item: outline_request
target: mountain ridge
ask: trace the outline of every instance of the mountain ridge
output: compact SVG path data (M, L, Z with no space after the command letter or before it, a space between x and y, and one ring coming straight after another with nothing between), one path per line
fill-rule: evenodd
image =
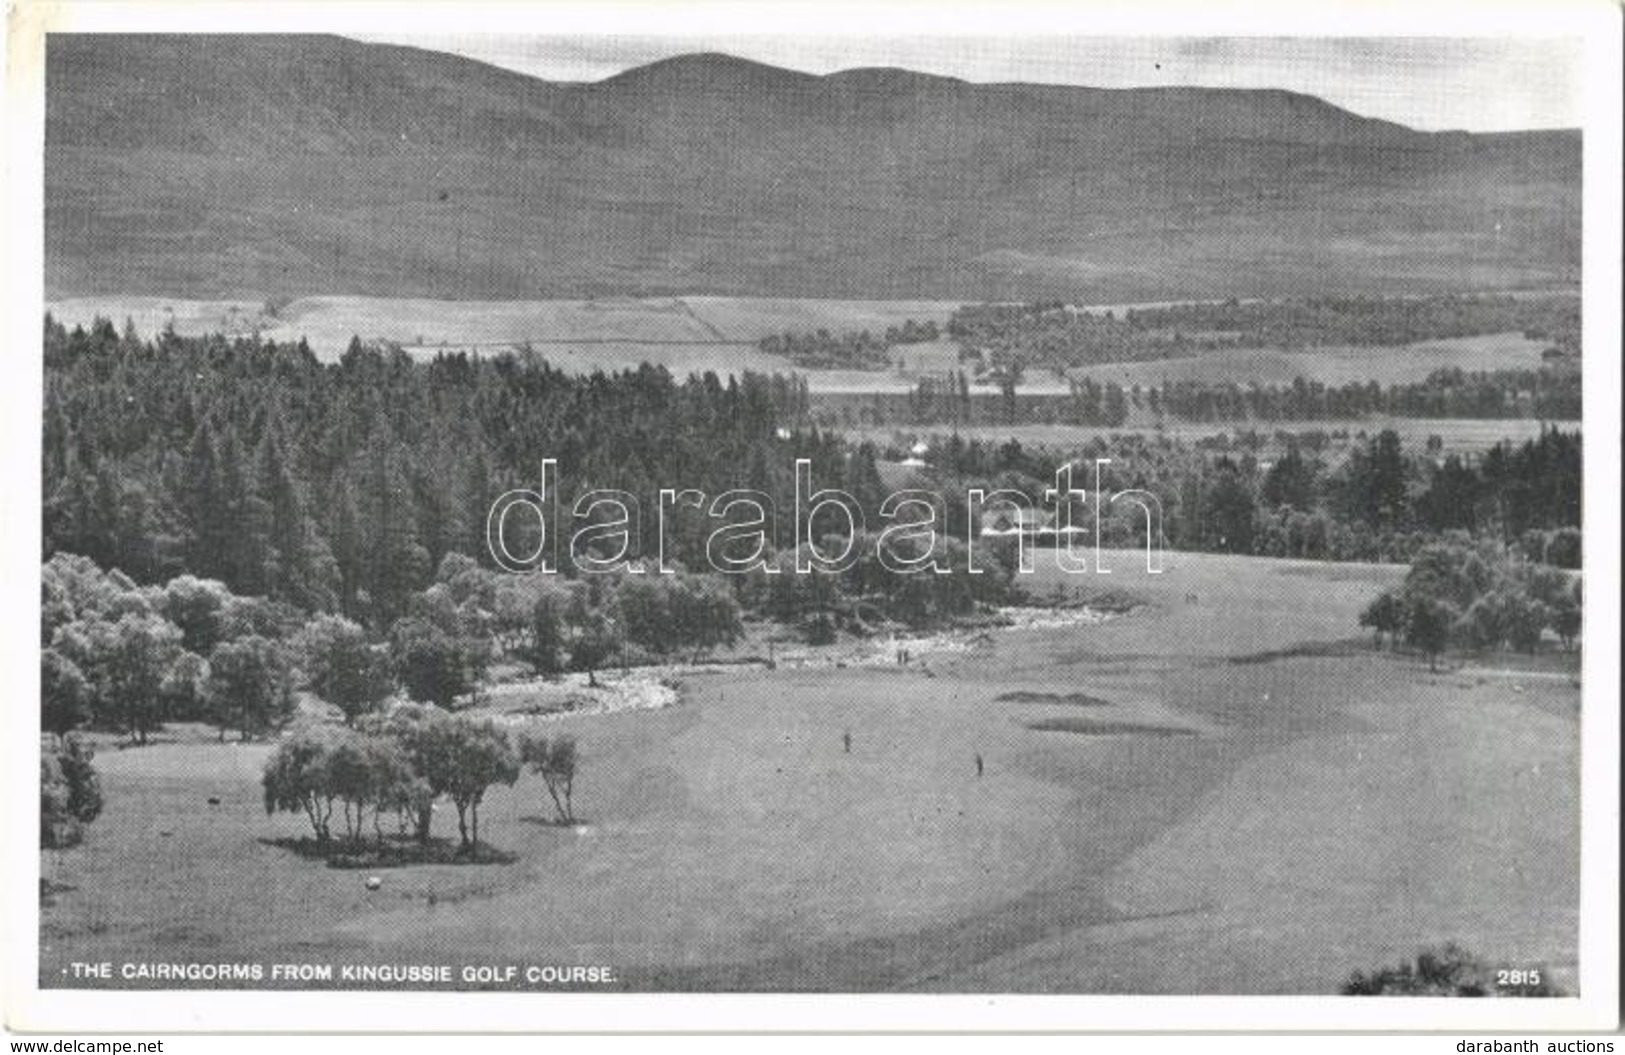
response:
M1578 272L1579 133L1536 131L1498 135L1417 131L1282 89L983 84L885 66L809 74L717 52L671 56L592 82L554 82L431 49L327 37L198 37L53 35L47 47L47 285L54 296L97 292L297 295L322 292L470 298L680 292L814 296L1204 295L1306 286L1305 271L1342 289L1572 283Z

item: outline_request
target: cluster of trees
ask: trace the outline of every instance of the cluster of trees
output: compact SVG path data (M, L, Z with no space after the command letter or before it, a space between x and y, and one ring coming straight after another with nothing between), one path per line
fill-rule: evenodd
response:
M1125 323L1146 330L1220 334L1239 339L1244 347L1297 348L1340 344L1394 346L1429 340L1518 332L1559 345L1577 344L1580 327L1580 299L1574 296L1518 297L1499 295L1440 295L1420 297L1335 297L1186 303L1126 311Z
M489 666L500 657L522 661L538 673L595 672L609 663L678 655L697 660L707 649L732 644L741 635L743 607L805 628L815 641L884 618L930 623L1005 597L1013 572L1012 553L982 553L982 575L971 575L964 542L941 540L938 554L951 574L898 575L881 562L882 552L919 558L904 542L861 534L851 542L858 559L841 574L795 574L793 549L774 556L776 575L763 570L727 581L721 575L609 573L577 578L495 572L456 552L443 559L432 584L408 597L404 614L381 633L332 612L305 613L285 603L233 594L222 582L185 575L148 587L81 556L58 552L42 567L42 843L71 846L102 805L88 746L75 733L85 727L120 731L142 744L167 721L206 721L249 738L290 726L265 773L266 808L305 812L318 843L382 834L386 814L427 841L432 801L445 796L457 809L465 847L477 842L480 797L492 783L512 783L522 763L540 774L563 822L571 822L575 748L570 739L509 743L485 724L448 711L463 697L476 694ZM825 555L845 548L846 539L830 537L820 544ZM298 707L300 689L331 708Z
M1025 368L1049 370L1062 377L1070 369L1113 362L1138 361L1184 356L1207 350L1237 346L1234 340L1210 338L1198 340L1180 332L1163 332L1143 326L1110 311L1098 313L1071 307L1058 301L1026 304L987 304L962 306L951 315L946 331L959 341L964 352L986 364L1009 359Z
M824 328L808 333L789 331L764 337L757 345L764 353L786 357L796 366L808 369L849 369L872 370L884 369L891 364L890 351L894 346L935 341L941 333L936 322L907 319L902 324L888 327L882 336L877 336L866 330L834 334Z
M1127 422L1131 404L1129 391L1114 381L1097 382L1089 378L1069 379L1068 395L1019 395L1018 390L1026 375L1020 359L998 353L987 363L978 363L975 383L995 387L997 396L973 397L970 376L962 369L937 377L921 377L901 401L879 393L872 397L868 421L877 424L900 419L915 425L951 424L957 426L992 423L1013 424L1024 420L1115 427ZM1137 408L1144 404L1138 386L1132 392L1132 405Z
M1432 667L1441 653L1453 646L1474 651L1508 648L1523 652L1537 652L1547 629L1553 631L1565 648L1572 647L1581 632L1581 577L1546 564L1528 561L1514 549L1495 543L1457 538L1427 546L1418 552L1401 587L1379 595L1360 615L1360 625L1372 631L1379 646L1386 640L1392 646L1405 645L1428 655Z
M105 322L71 331L48 319L45 327L44 508L45 557L64 550L121 570L139 584L163 582L185 573L223 582L236 594L265 597L307 611L334 611L379 630L396 621L448 552L485 553L486 515L494 498L515 487L536 487L544 456L568 468L559 502L566 510L587 490L610 487L649 497L674 481L712 494L747 486L792 504L794 457L812 457L842 487L842 444L813 430L789 432L806 413L805 381L750 375L724 382L709 374L679 381L660 368L575 378L523 354L480 359L448 354L427 362L355 343L337 364L320 364L303 344L163 334L150 342ZM696 567L704 561L704 536L668 539L671 558ZM651 516L638 526L634 555L656 552L658 525Z
M1008 601L1012 595L1016 553L1005 543L979 542L971 554L965 542L964 509L960 509L957 534L939 533L929 553L922 544L860 532L850 540L855 559L840 573L795 574L795 562L810 555L784 550L772 562L776 573L752 572L741 583L743 597L752 609L781 622L801 626L815 643L831 640L838 630L866 633L877 624L890 621L917 627L939 623L972 613L980 607ZM943 571L900 574L886 567L887 556L897 560L935 559ZM847 539L830 537L820 541L820 552L837 554L847 547ZM972 559L981 574L970 573Z
M569 579L556 576L494 574L470 562L442 578L455 596L478 605L498 645L510 656L528 663L538 673L595 672L617 660L624 664L677 655L695 662L711 649L733 645L742 636L745 613L801 628L813 642L827 641L841 629L862 634L887 621L919 626L939 623L1010 598L1014 572L1013 554L1004 545L977 543L974 560L981 573L971 575L962 502L955 515L959 517L955 536L939 533L929 553L921 540L880 536L867 530L821 537L815 554L810 544L771 552L762 566L742 575L696 574L600 573ZM797 573L796 566L851 552L850 565L837 572ZM900 562L933 558L944 571L924 574L898 572ZM877 476L871 500L877 508L881 499Z
M1538 438L1518 444L1504 442L1478 456L1442 455L1431 440L1409 450L1393 430L1351 438L1339 448L1325 434L1280 434L1284 452L1268 461L1251 442L1211 450L1180 443L1168 437L1127 434L1097 437L1073 450L1025 446L1015 441L989 443L954 435L925 437L945 494L962 494L971 487L1018 490L1043 510L1045 489L1055 487L1055 468L1069 462L1083 466L1079 482L1093 486L1090 466L1095 459L1110 459L1102 480L1110 492L1140 488L1155 496L1162 510L1162 544L1169 548L1334 560L1408 561L1418 549L1452 530L1522 546L1557 564L1579 566L1581 447L1580 434L1548 428ZM1127 509L1103 520L1103 542L1144 545L1144 518ZM1092 528L1093 513L1073 517L1076 525ZM880 452L887 457L901 457L908 443ZM956 535L962 522L948 517Z
M957 426L967 426L977 421L969 377L962 369L941 377L928 376L920 378L908 394L904 414L905 420L914 424L949 424Z
M238 729L244 737L261 734L280 725L294 710L294 682L286 642L303 621L299 611L264 599L235 596L220 583L184 575L160 586L140 587L119 570L104 571L88 558L59 552L42 567L42 728L61 735L86 725L123 732L141 744L167 719L205 717L221 727Z
M300 683L349 712L366 709L399 684L411 698L447 704L473 690L492 659L512 655L540 671L595 670L616 655L668 655L706 650L735 636L741 609L816 629L882 617L925 623L963 610L999 580L955 574L905 577L860 564L843 577L781 575L774 590L742 577L640 576L524 581L485 569L485 515L496 493L536 483L541 455L560 459L560 508L603 486L647 496L674 480L712 494L743 487L762 492L778 511L795 509L794 459L811 459L821 485L850 491L872 526L888 493L878 471L881 450L796 424L807 406L805 385L784 378L674 379L659 369L571 378L532 358L442 356L426 363L354 344L338 364L321 365L302 346L165 335L147 342L104 323L74 332L47 322L46 555L80 553L94 572L60 563L46 582L44 644L83 676L95 722L143 738L158 715L199 716L255 736L283 722ZM1253 452L1209 452L1160 437L1114 436L1062 451L949 439L931 443L933 485L945 499L936 527L958 545L973 533L962 498L970 487L1020 489L1040 505L1060 463L1111 457L1113 489L1147 489L1161 501L1165 546L1345 559L1405 559L1441 531L1457 529L1510 541L1578 525L1580 436L1551 430L1521 447L1505 443L1474 459L1403 450L1392 432L1358 442L1343 461L1307 440L1270 464ZM630 557L648 564L661 549L676 566L707 567L712 521L684 506L665 524L651 515L631 525ZM1073 395L1089 414L1113 420L1143 394L1080 383ZM793 560L801 528L787 515L769 523L770 560ZM1132 541L1144 529L1129 518L1107 521L1108 540Z
M1579 420L1582 415L1581 375L1571 368L1470 372L1448 368L1434 371L1423 382L1383 385L1375 381L1331 385L1298 377L1288 386L1190 380L1168 381L1144 391L1143 405L1155 415L1194 421L1260 420L1265 421L1294 421L1354 419L1375 415L1433 418L1529 418ZM1139 388L1129 394L1135 407L1143 404Z
M458 553L443 560L436 584L425 591L419 613L441 612L432 621L467 636L482 636L487 645L547 676L575 670L593 676L605 666L682 655L697 659L711 649L733 645L742 634L742 609L734 587L719 574L700 574L679 570L666 574L633 571L596 573L573 578L538 573L519 575L493 571Z
M408 597L406 612L381 634L334 613L304 613L284 604L233 594L222 582L183 575L165 584L142 587L118 570L105 571L83 556L58 553L42 567L42 728L59 737L85 726L119 731L141 744L166 721L197 720L237 731L244 739L269 734L294 717L298 689L305 689L355 722L396 694L445 707L475 692L492 662L504 656L528 663L539 673L593 672L613 659L694 655L738 640L742 612L732 588L717 575L604 575L585 580L492 572L461 553L446 556L431 586Z
M1069 369L1104 363L1170 358L1234 348L1299 348L1337 344L1391 346L1428 340L1521 331L1532 339L1547 340L1565 356L1579 344L1579 300L1572 297L1531 298L1446 296L1425 297L1357 297L1188 303L1115 312L1093 312L1057 302L967 305L953 312L947 330L967 352L985 358L996 353L1014 357L1025 366L1063 374Z
M891 345L902 345L931 342L940 339L941 331L937 323L933 320L917 321L913 319L907 319L900 325L888 326L885 332L885 341Z
M394 674L416 698L444 701L461 693L489 654L488 640L518 633L485 625L486 599L442 598L454 585L436 572L456 553L486 554L486 515L497 494L538 484L541 458L552 455L566 470L557 486L564 511L589 490L612 488L649 499L674 481L712 495L740 487L762 492L779 511L795 508L794 460L808 457L817 468L818 485L857 493L872 524L883 498L872 450L850 448L839 436L797 427L808 403L804 381L751 375L724 383L709 374L678 381L659 368L574 378L520 354L478 359L446 354L427 362L354 342L338 364L320 364L304 345L162 333L152 341L102 322L72 331L46 319L45 555L79 554L139 585L181 591L175 580L219 583L230 596L234 627L248 618L256 636L279 642L318 612L358 623L370 643L386 642ZM661 653L706 646L719 632L718 591L678 577L657 587L576 585L547 607L569 624L534 649L541 668L564 664L589 668L624 641ZM662 551L670 564L706 568L712 523L685 506L664 525L652 515L632 524L629 557L646 562ZM160 671L185 652L195 673L218 642L193 635L179 647L153 614L181 626L166 610L134 611L123 633L148 632L142 646ZM769 525L775 550L794 551L799 527L786 515ZM274 724L284 693L243 714L252 731ZM271 653L252 641L223 667L267 667ZM157 703L129 704L137 738ZM501 590L505 613L536 607ZM367 666L347 676L357 684L384 679ZM679 615L664 621L643 614L650 607ZM81 653L105 652L108 642L87 642ZM929 326L902 327L911 337L928 336ZM137 698L161 701L164 693L144 688ZM711 609L713 617L689 618L693 606ZM696 628L673 639L671 625Z
M1078 424L1094 426L1117 427L1125 423L1129 413L1129 400L1122 386L1114 382L1098 383L1086 377L1071 380L1069 385L1075 419Z
M1123 385L1115 381L1070 377L1067 395L1025 395L1017 402L1014 385L992 404L978 406L964 371L918 380L901 405L873 416L877 421L900 418L914 425L952 424L957 425L1024 420L1106 427L1123 426L1136 411L1153 420L1284 422L1363 419L1368 417L1580 420L1583 408L1580 373L1570 366L1544 366L1538 369L1467 372L1455 367L1437 370L1421 382L1387 384L1352 381L1337 385L1297 377L1288 385L1190 379L1166 380L1156 385ZM1018 368L982 375L987 382L1020 381L1023 375Z
M266 813L287 812L303 814L319 847L360 843L370 833L377 844L384 844L386 815L396 834L426 846L431 842L435 803L444 798L457 810L460 851L474 854L479 844L479 808L491 786L512 786L527 767L541 776L560 824L574 823L572 796L579 758L573 738L548 739L526 734L516 738L494 720L454 714L434 705L406 703L369 715L353 726L314 722L297 725L282 737L261 774Z
M458 677L438 690L428 684L451 669L478 672L485 640L501 633L455 614L461 601L408 611L433 586L448 554L485 554L485 516L498 493L537 484L541 456L558 458L560 509L597 487L650 497L675 480L711 495L741 487L763 492L778 511L795 508L794 459L811 459L820 485L850 491L874 525L885 493L875 467L881 451L799 423L808 401L804 382L751 375L724 383L707 374L680 382L658 368L573 378L525 355L422 361L354 344L338 364L322 365L302 346L164 334L150 342L106 324L71 331L46 324L45 554L78 553L143 585L217 579L233 596L230 640L252 634L275 642L314 612L337 614L360 625L372 642L388 641L390 658L423 699L456 696ZM1288 469L1155 440L1115 436L1077 449L1023 452L954 439L933 449L946 533L966 539L963 511L952 504L970 486L1000 487L1010 473L1036 499L1068 458L1113 457L1116 486L1150 489L1163 503L1168 546L1251 552L1284 503L1303 516L1322 513L1352 537L1327 532L1326 558L1404 556L1415 546L1386 537L1456 528L1514 539L1526 531L1578 525L1579 436L1550 432L1521 449L1507 443L1472 461L1361 445L1340 465L1306 448ZM543 664L591 666L629 622L602 612L640 599L617 588L580 586L548 608L572 616L538 652ZM711 520L684 506L665 525L650 515L631 525L630 557L647 561L663 547L671 564L707 568ZM1106 423L1148 395L1080 382L1074 402ZM166 630L135 609L109 619L150 653L173 654ZM794 552L800 527L787 515L768 526L775 552ZM246 670L268 661L265 647L251 642L225 664ZM201 643L196 630L181 650L206 661L216 642ZM1307 479L1307 486L1265 488L1271 476ZM962 374L949 402L964 403L970 384ZM275 717L279 696L255 706ZM163 693L141 684L136 698Z
M1434 339L1514 332L1552 343L1544 359L1556 369L1469 374L1444 370L1419 385L1356 384L1330 388L1300 380L1290 387L1181 382L1146 391L1143 402L1154 412L1196 420L1224 420L1254 417L1266 420L1308 420L1382 413L1407 416L1484 417L1532 416L1579 419L1579 380L1573 370L1561 367L1579 355L1579 299L1446 296L1411 298L1324 298L1179 304L1156 308L1095 312L1055 302L967 305L954 311L947 332L961 343L961 359L975 359L975 374L999 385L1008 398L1026 370L1042 369L1064 378L1077 369L1108 363L1157 360L1236 348L1301 348L1335 344L1390 346ZM935 384L918 395L936 417L914 416L914 422L969 420L968 408L954 405L955 386ZM1063 410L1082 412L1081 422L1112 424L1110 408L1076 407L1078 391ZM1137 387L1130 402L1143 404Z

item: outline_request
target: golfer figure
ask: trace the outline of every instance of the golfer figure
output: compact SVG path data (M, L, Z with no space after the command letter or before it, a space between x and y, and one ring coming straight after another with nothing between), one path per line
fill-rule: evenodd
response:
M984 771L984 761L981 753L976 753L974 757L975 768L977 777L982 778Z
M844 753L850 754L852 739L850 730L845 730L842 736Z

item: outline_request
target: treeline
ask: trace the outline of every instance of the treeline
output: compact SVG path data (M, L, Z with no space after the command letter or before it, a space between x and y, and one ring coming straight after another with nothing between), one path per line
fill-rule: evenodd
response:
M788 331L767 336L758 343L760 350L768 354L787 357L795 366L807 369L844 369L875 370L886 369L891 365L890 350L895 346L935 341L941 336L937 322L929 320L921 322L909 318L900 325L889 326L879 337L867 330L832 333L823 327L811 332Z
M320 364L305 345L164 335L149 341L105 322L72 331L46 320L43 467L45 557L60 551L82 554L141 583L158 583L188 573L307 610L337 611L377 628L393 624L449 552L486 553L486 516L494 499L510 489L538 486L544 457L558 459L562 509L588 490L613 487L651 501L662 486L692 487L712 493L750 486L792 503L794 458L810 456L821 469L820 487L844 485L843 446L836 437L787 429L805 416L806 386L793 378L750 375L724 382L710 374L678 380L659 367L574 378L533 357L440 356L426 363L354 342L338 364ZM704 536L679 529L666 542L674 561L704 565ZM659 525L651 515L636 526L633 553L654 553Z
M744 575L622 571L572 577L492 571L460 552L446 555L428 587L409 596L405 613L380 632L332 613L307 613L285 602L234 594L223 582L183 575L160 585L140 586L120 571L103 569L84 556L58 553L42 568L42 728L60 737L84 726L120 732L139 744L169 721L202 721L246 739L274 732L294 717L299 692L307 692L353 723L398 697L448 708L475 698L494 663L519 663L538 675L584 672L592 681L603 668L674 660L695 661L742 638L744 613L803 627L814 641L831 639L840 630L867 632L886 622L926 625L1007 599L1014 569L1008 553L991 544L977 555L982 574L971 574L964 542L937 540L945 574L904 574L887 567L884 555L921 556L901 542L864 534L852 539L857 559L839 573L796 573L794 550L778 553L768 566Z
M1156 360L1238 348L1296 349L1332 345L1394 346L1430 340L1518 332L1533 340L1548 341L1555 358L1576 356L1579 348L1580 318L1578 297L1442 296L1420 297L1356 297L1190 303L1099 313L1054 301L1023 304L984 304L962 306L951 315L947 333L959 340L965 353L986 362L1014 359L1024 367L1057 372L1106 363Z
M944 482L1020 490L1039 509L1045 508L1044 490L1055 487L1055 468L1069 462L1079 467L1075 485L1093 488L1092 460L1110 459L1101 482L1112 492L1137 488L1155 496L1162 511L1162 545L1175 549L1334 560L1408 561L1420 548L1453 530L1514 544L1559 564L1579 566L1581 441L1579 433L1546 428L1538 438L1518 444L1502 442L1479 456L1442 455L1425 443L1409 451L1392 429L1356 442L1347 456L1334 459L1316 437L1284 436L1285 451L1275 460L1262 460L1255 450L1214 450L1136 434L1112 435L1064 450L965 439L956 435L923 438ZM1110 510L1101 522L1104 542L1143 547L1144 519L1135 509ZM1086 510L1073 521L1092 529L1094 512ZM901 458L906 443L882 453Z
M872 530L887 494L877 463L907 456L800 426L807 389L794 379L751 375L724 383L709 374L680 381L653 367L612 375L568 376L531 357L441 356L426 362L354 344L337 364L323 365L302 346L163 335L150 342L106 324L72 332L46 325L45 555L74 552L150 586L189 575L301 612L333 612L360 624L375 637L389 636L452 553L486 564L486 516L495 497L513 488L538 486L544 456L559 460L559 507L568 512L587 491L616 487L652 506L661 487L760 491L781 514L767 525L769 559L781 559L805 541L795 521L795 458L812 461L816 486L850 491ZM1164 508L1163 541L1174 548L1253 553L1283 504L1296 515L1326 517L1326 540L1300 554L1339 560L1405 557L1430 533L1457 528L1507 539L1578 524L1580 436L1550 430L1523 446L1503 444L1472 461L1401 450L1397 436L1384 432L1338 463L1308 444L1269 466L1248 451L1234 454L1126 434L1054 451L949 439L931 445L930 485L943 494L938 530L961 543L974 532L963 498L970 487L999 488L1009 479L1040 500L1058 465L1075 458L1113 457L1113 487L1149 489ZM647 561L662 549L674 565L706 569L714 520L684 505L665 518L647 514L629 525L629 557ZM728 577L738 602L753 607L740 576ZM842 525L825 517L811 536L819 539ZM1098 396L1102 414L1116 405L1107 387Z
M1581 631L1581 579L1501 544L1458 538L1425 547L1416 556L1401 587L1379 595L1360 615L1360 625L1373 631L1379 648L1386 640L1390 647L1409 646L1428 656L1432 667L1441 653L1453 647L1475 652L1508 648L1527 653L1537 652L1548 629L1566 649L1573 646Z
M1185 380L1167 382L1144 391L1130 390L1129 403L1144 406L1153 414L1191 421L1301 421L1355 419L1368 417L1504 419L1531 418L1578 421L1583 417L1581 373L1573 369L1553 368L1467 372L1455 367L1433 371L1424 381L1383 385L1375 381L1331 385L1299 377L1287 386Z
M84 727L120 732L139 744L169 721L202 721L246 739L272 733L293 718L300 692L308 692L351 723L398 697L448 708L475 697L492 664L508 659L549 675L678 657L694 658L738 640L742 610L722 576L689 574L596 576L590 583L488 571L461 554L447 555L430 586L411 595L406 613L378 634L337 614L304 612L284 602L235 594L219 581L184 575L161 585L140 586L118 570L104 570L82 555L57 554L42 567L42 729L60 737Z
M1171 380L1149 386L1071 377L1066 395L1015 397L1013 391L978 401L963 370L938 378L920 378L900 409L902 420L914 425L1004 423L1027 420L1100 427L1121 427L1137 414L1155 420L1263 422L1357 420L1368 417L1581 420L1583 410L1581 373L1562 366L1527 370L1467 372L1455 367L1436 370L1421 382L1384 384L1374 381L1329 384L1300 377L1285 385L1202 380Z
M1417 297L1336 297L1187 303L1126 311L1125 320L1132 326L1155 331L1214 332L1237 338L1247 347L1302 348L1331 345L1398 346L1422 341L1516 332L1560 346L1577 346L1580 329L1580 299L1572 296L1440 295Z
M1131 408L1144 405L1144 394L1137 388L1131 393L1116 382L1098 383L1088 378L1070 379L1068 395L1029 395L1016 392L1025 375L1018 364L1008 363L977 374L976 384L996 386L996 393L973 392L971 378L963 369L919 379L907 394L874 393L858 408L866 424L906 423L916 425L947 425L1005 424L1032 421L1113 427L1127 423ZM827 394L816 401L815 418L825 419L830 398ZM854 409L849 401L845 407L849 420Z
M1025 304L990 304L962 306L951 315L946 332L959 341L965 353L987 364L1011 360L1025 369L1044 369L1060 374L1072 368L1105 363L1150 360L1191 355L1198 352L1242 346L1234 340L1211 337L1199 338L1180 332L1161 332L1148 329L1110 312L1096 313L1053 302Z

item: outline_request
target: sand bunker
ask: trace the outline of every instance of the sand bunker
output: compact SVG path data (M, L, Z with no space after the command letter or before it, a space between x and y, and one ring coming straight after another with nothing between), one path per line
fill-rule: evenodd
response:
M1180 736L1196 736L1198 731L1186 727L1122 721L1104 721L1067 717L1037 720L1025 724L1028 729L1041 732L1061 732L1074 734L1103 736L1110 735Z
M995 697L995 702L1062 705L1069 706L1096 707L1111 706L1111 701L1081 692L1059 693L1023 690L1004 692Z

